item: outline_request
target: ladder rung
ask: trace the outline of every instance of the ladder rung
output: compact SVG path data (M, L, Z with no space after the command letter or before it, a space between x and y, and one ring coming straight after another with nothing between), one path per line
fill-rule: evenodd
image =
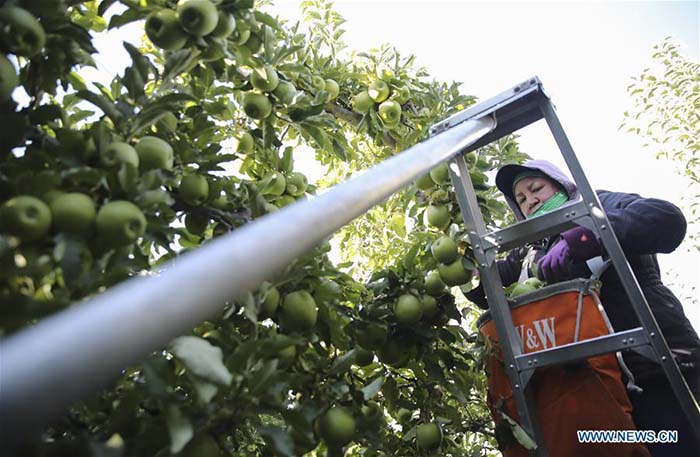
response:
M560 346L536 352L521 355L515 357L516 364L519 371L524 371L561 363L584 359L603 354L650 344L646 333L642 327L619 332L612 334Z
M540 216L511 225L505 228L488 233L481 237L484 251L495 249L499 251L504 251L560 233L565 230L573 227L576 220L589 217L584 201L579 201Z

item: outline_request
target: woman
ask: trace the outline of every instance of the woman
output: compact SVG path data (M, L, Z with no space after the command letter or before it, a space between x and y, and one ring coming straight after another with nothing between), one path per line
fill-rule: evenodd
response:
M682 213L675 205L662 200L642 197L638 195L600 190L597 194L623 250L661 330L696 398L700 398L700 340L684 313L680 302L662 282L656 253L669 253L676 249L685 236L686 222ZM591 276L590 261L605 254L594 233L582 227L576 227L550 239L511 251L504 260L497 262L504 287L514 283L524 274L532 275L535 270L539 277L550 284L568 279ZM697 456L700 444L694 436L659 366L633 352L626 352L624 358L643 393L630 393L635 423L639 430L679 430L679 442L675 444L647 444L653 456ZM518 220L537 216L581 198L576 186L558 167L544 160L531 160L522 165L507 165L501 168L496 177L496 183ZM640 326L614 267L602 273L601 300L615 332ZM467 293L467 298L483 308L488 307L482 287Z

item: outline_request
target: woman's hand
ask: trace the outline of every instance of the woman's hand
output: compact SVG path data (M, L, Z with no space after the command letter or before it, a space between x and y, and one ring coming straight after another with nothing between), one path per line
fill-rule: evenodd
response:
M555 244L538 262L538 277L548 283L552 284L565 279L569 276L569 264L571 263L569 246L563 238Z
M538 277L549 283L555 283L569 278L570 274L570 264L582 262L596 256L600 255L601 249L593 232L583 227L577 227L561 234L562 239L553 246L538 262Z

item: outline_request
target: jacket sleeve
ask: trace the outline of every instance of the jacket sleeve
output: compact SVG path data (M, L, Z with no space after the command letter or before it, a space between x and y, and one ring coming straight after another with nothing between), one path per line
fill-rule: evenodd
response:
M598 196L623 250L626 254L639 255L659 253L670 253L678 247L685 236L687 226L686 219L678 207L671 203L663 200L651 198L644 198L636 194L599 191Z
M505 259L496 262L503 286L506 287L518 280L521 271L523 259L528 251L522 247L509 252ZM488 305L482 283L474 289L464 294L466 298L483 309L488 309Z

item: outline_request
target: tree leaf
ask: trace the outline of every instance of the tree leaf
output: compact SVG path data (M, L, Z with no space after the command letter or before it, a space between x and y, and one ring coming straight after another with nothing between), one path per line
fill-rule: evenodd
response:
M204 379L223 385L229 385L232 379L232 375L224 365L222 353L221 349L212 345L208 340L193 336L182 336L177 338L170 343L169 348L174 355L180 359L191 373Z
M191 423L188 418L181 413L180 409L173 405L168 405L166 420L170 437L170 452L173 454L180 452L191 439L194 435L194 431Z
M386 380L385 376L379 376L363 387L362 390L365 401L372 399L382 388Z

